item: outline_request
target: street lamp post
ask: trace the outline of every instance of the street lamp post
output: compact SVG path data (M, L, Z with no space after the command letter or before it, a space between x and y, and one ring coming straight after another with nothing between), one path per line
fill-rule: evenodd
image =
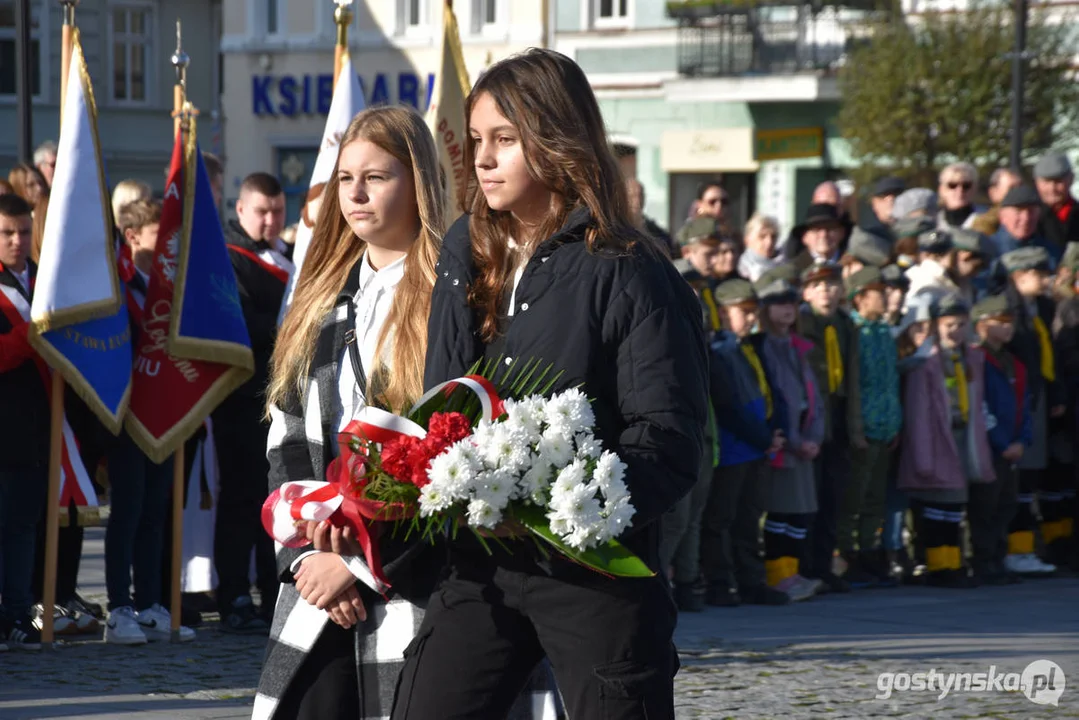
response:
M32 121L31 52L30 0L17 0L15 22L16 28L16 86L18 129L18 154L21 161L31 163L33 150Z
M1011 169L1017 173L1022 171L1022 159L1023 133L1022 122L1024 99L1024 83L1026 55L1027 0L1014 0L1015 8L1015 47L1012 57L1012 128L1010 160Z

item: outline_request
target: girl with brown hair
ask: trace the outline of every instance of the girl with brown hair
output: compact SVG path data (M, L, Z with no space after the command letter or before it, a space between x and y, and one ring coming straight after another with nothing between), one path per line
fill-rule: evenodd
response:
M548 50L531 50L488 67L467 98L466 167L472 166L463 195L466 212L444 238L431 305L425 378L426 387L466 373L474 361L486 358L511 373L516 362L536 361L561 373L550 392L579 386L593 401L597 436L628 465L626 479L636 513L622 543L658 570L658 518L697 482L707 401L707 364L698 300L670 263L632 225L623 178L609 148L601 114L584 72L567 57ZM501 718L543 655L549 657L570 718L673 718L673 676L678 666L672 640L676 612L663 574L645 579L610 578L543 551L508 522L489 555L471 533L461 532L451 543L451 571L431 600L418 636L408 648L392 717L398 720Z
M340 432L366 404L403 412L422 392L427 323L445 209L433 139L417 113L399 106L362 111L349 125L319 213L301 278L277 338L268 393L271 427L268 453L271 491L288 481L323 480ZM389 713L402 650L412 638L443 561L437 550L387 533L380 540L384 569L393 586L389 601L376 592L361 551L350 538L313 525L307 529L314 544L300 549L279 547L277 555L281 585L254 711L255 718L382 718Z
M34 208L42 198L47 198L49 186L41 172L35 167L26 163L18 163L9 171L8 181L16 194L20 195Z

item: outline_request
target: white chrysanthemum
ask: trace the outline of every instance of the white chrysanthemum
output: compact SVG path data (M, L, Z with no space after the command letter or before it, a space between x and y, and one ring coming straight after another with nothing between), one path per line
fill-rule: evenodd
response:
M537 505L546 505L547 490L553 475L553 468L539 461L538 456L532 456L531 465L517 484L517 491L515 499L526 499Z
M490 529L495 528L501 521L502 513L497 510L484 500L477 498L469 501L467 512L469 526L474 527L484 527Z
M503 401L507 416L504 423L513 434L524 434L527 445L533 445L538 442L543 429L542 399L534 398L529 398L519 401L509 400Z
M551 428L556 428L565 434L572 436L580 432L591 430L595 423L594 413L587 397L578 389L574 388L555 395L547 401L544 410L546 423Z
M503 423L496 426L490 434L486 443L478 448L482 456L486 467L503 469L512 473L518 473L524 470L529 466L530 456L529 447L523 436L523 432L515 433Z
M590 430L577 434L575 438L576 454L577 458L587 460L595 459L599 457L602 449L600 443Z
M455 498L448 494L444 493L438 485L431 483L424 487L419 498L420 513L421 517L426 517L446 510L453 506L455 502Z
M475 498L484 500L500 513L505 509L516 487L516 480L510 473L500 470L482 472L477 479L475 490Z
M575 457L571 437L554 428L547 428L537 446L537 450L542 462L557 468L566 466Z
M625 493L624 479L626 466L616 454L609 451L604 451L596 462L596 466L593 472L593 478L606 495L620 494L616 491L620 488Z
M428 468L428 480L442 493L450 497L454 501L466 498L468 489L479 469L472 452L469 441L465 439L455 444L441 454L432 459Z
M584 463L578 460L574 461L560 470L552 486L552 503L556 496L560 496L575 492L586 487L585 467Z
M604 510L607 528L605 541L610 539L619 537L627 529L632 526L632 518L635 513L635 509L629 502L628 496L626 496L616 503L608 503Z

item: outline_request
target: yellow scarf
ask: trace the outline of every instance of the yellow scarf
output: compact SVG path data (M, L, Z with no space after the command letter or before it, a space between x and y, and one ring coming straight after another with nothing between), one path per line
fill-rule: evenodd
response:
M1044 379L1048 382L1055 382L1055 364L1050 333L1040 316L1035 315L1033 319L1033 324L1039 339L1041 359L1041 372Z
M767 380L766 375L761 362L753 347L748 342L740 345L742 351L755 372L760 391L764 399L766 408L766 418L769 419L773 416L773 400L771 390Z
M959 410L964 423L969 422L969 400L967 379L965 371L965 367L960 355L957 354L952 356L954 367L954 378L956 385Z
M718 311L711 288L705 287L700 290L700 295L708 310L709 314L709 319L712 331L718 331L721 326Z
M833 325L828 325L824 332L824 337L830 393L835 393L843 381L844 373L843 362L836 329Z

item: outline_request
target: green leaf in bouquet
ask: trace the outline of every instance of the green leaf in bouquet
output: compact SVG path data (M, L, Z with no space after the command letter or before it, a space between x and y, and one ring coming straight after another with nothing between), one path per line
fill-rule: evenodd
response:
M602 546L582 551L572 548L551 530L543 509L537 506L519 506L514 508L514 517L538 537L544 540L569 559L598 572L615 577L632 578L654 577L655 573L638 557L614 539Z

